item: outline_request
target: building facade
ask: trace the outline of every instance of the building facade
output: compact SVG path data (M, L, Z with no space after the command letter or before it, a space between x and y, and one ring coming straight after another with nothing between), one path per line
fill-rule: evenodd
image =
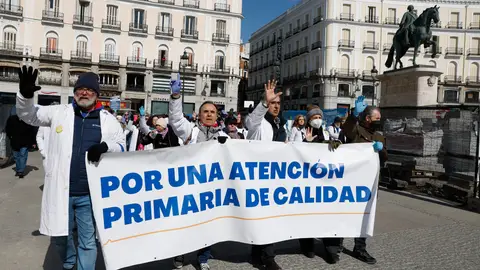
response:
M43 88L36 96L38 103L43 105L55 101L66 103L72 100L73 92L72 87L81 72L93 71L99 74L102 100L108 100L113 96L121 96L123 108L136 110L143 104L149 112L161 114L168 112L169 84L171 77L180 72L184 81L185 100L184 113L192 113L204 100L211 100L221 107L227 109L236 107L238 86L241 76L239 69L239 55L242 0L236 0L74 0L10 0L0 6L0 26L3 32L0 48L0 102L11 102L12 94L18 92L18 78L15 70L20 64L29 63L40 70L38 82ZM185 52L186 56L181 62L181 57Z
M270 78L279 78L284 95L284 109L305 109L308 103L317 104L326 109L351 108L357 95L365 95L370 104L382 105L378 103L380 92L374 70L380 74L387 70L385 64L395 33L399 27L399 23L408 5L412 5L419 16L425 9L436 5L440 6L440 22L431 26L437 46L437 56L432 59L432 48L421 48L417 56L417 64L434 66L443 72L437 94L438 103L459 104L479 103L480 80L479 75L480 43L480 0L445 0L437 1L433 0L415 1L387 0L380 1L366 0L349 1L345 0L304 0L255 32L251 37L250 74L247 98L258 103L263 91L263 84ZM412 66L413 48L403 58L404 66Z
M248 80L249 63L250 45L249 43L245 43L240 46L240 57L239 55L240 64L241 80L238 89L238 98L237 111L241 111L243 110L245 106L244 102L248 100L247 98Z

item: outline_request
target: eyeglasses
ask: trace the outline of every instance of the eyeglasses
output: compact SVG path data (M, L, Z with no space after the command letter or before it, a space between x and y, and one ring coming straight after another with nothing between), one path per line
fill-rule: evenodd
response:
M96 94L95 93L95 91L91 89L85 88L78 88L80 89L76 89L75 93L86 93L90 95Z

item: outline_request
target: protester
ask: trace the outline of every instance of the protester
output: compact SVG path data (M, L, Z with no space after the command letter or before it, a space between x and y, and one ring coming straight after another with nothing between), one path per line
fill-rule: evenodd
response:
M20 118L18 114L12 114L7 120L5 130L6 134L10 141L10 145L13 151L13 154L16 166L15 167L15 176L17 176L24 179L27 162L29 150L30 147L35 144L36 128L28 124Z
M352 143L372 143L375 152L379 152L380 164L381 168L387 160L387 151L384 146L386 141L384 136L377 131L382 131L380 109L376 107L367 105L364 96L359 96L355 103L355 107L352 114L349 115L343 126L344 133L347 140ZM355 244L353 253L356 258L369 264L376 264L376 259L369 254L366 249L366 238L355 238Z
M217 123L218 110L214 103L210 101L205 101L199 108L198 120L196 123L192 123L184 116L180 91L181 91L181 83L180 74L178 74L177 79L171 81L171 88L172 92L169 104L169 123L176 135L183 141L185 145L199 143L219 139L221 136L227 138L228 136ZM206 270L210 269L208 262L211 256L211 247L206 247L197 252L197 259L201 270ZM175 268L182 268L184 263L184 255L175 257L173 263Z
M62 260L64 269L73 269L74 265L79 270L90 270L95 269L97 249L94 220L89 192L89 188L86 170L85 156L91 162L98 162L102 154L108 152L123 152L125 148L125 137L119 124L109 112L105 111L98 100L100 91L97 74L89 72L80 75L74 87L74 100L72 104L64 105L34 107L33 100L34 92L42 88L35 85L37 79L38 71L24 65L19 71L20 84L16 107L18 115L22 120L31 125L52 127L52 130L46 155L48 159L42 201L42 208L40 226L40 233L53 237L53 242L57 247ZM78 256L75 248L72 230L77 223L78 245Z
M339 136L341 131L342 119L339 117L335 117L334 122L328 128L329 137L334 140L339 140Z
M243 133L240 133L238 127L237 129L238 122L236 118L232 117L227 117L225 120L225 126L226 124L225 130L225 134L226 132L228 136L233 139L245 139L245 137Z
M143 145L147 145L152 144L154 149L158 149L177 146L180 146L179 139L175 134L172 128L168 126L166 120L163 118L158 118L156 125L156 130L149 133L149 134L142 137L141 142Z
M292 130L289 137L289 141L292 142L302 142L305 138L305 119L303 115L297 115L295 118L292 128Z

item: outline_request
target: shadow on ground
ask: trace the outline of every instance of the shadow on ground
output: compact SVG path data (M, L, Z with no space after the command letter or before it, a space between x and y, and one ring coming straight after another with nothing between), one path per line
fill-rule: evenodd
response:
M26 176L28 176L29 173L33 171L38 171L39 169L39 168L35 166L27 165L25 169L24 174ZM17 172L15 167L12 167L13 173Z

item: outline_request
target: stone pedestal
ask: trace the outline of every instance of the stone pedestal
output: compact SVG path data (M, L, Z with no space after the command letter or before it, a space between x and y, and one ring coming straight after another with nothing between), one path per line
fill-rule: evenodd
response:
M419 65L401 69L384 72L384 74L377 76L381 83L380 107L418 106L430 106L437 105L437 91L439 78L442 72L431 66L426 66Z

